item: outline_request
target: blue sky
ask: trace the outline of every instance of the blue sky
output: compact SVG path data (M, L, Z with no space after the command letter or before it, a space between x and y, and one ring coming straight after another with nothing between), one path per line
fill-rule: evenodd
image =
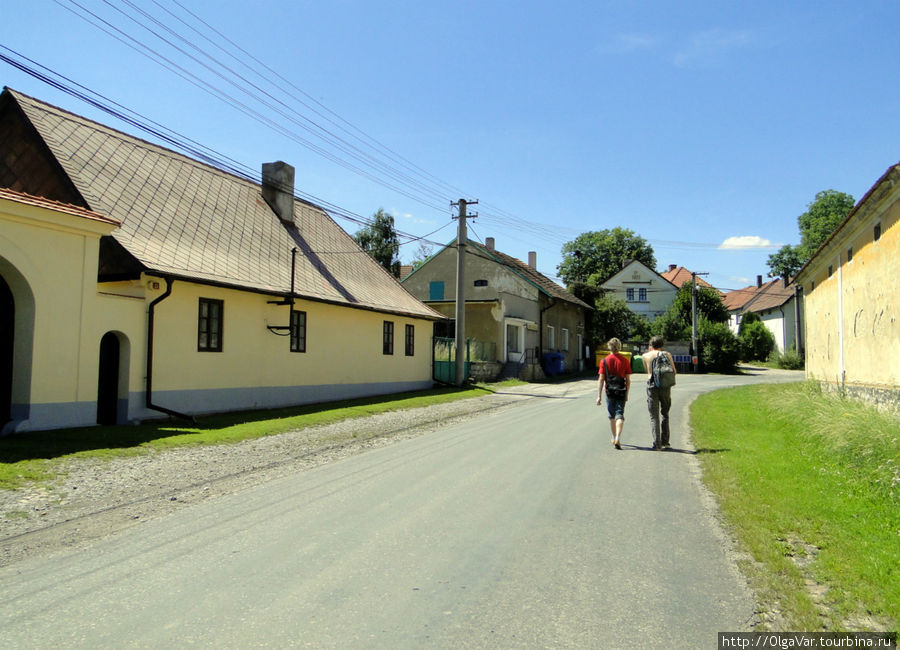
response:
M355 1L256 3L233 0L32 0L4 5L0 44L26 57L257 171L264 161L285 160L296 167L296 189L366 218L381 207L394 215L400 231L436 242L448 242L456 235L449 204L459 198L480 200L469 237L495 237L498 249L521 259L537 250L539 271L554 276L563 244L583 232L623 226L651 242L661 271L670 263L709 273L708 280L721 289L741 288L767 272L766 258L784 243L798 243L797 218L820 190L835 189L860 198L900 155L900 86L895 69L900 56L900 3L894 1L740 2L602 1L542 3L527 1L399 2ZM0 83L131 133L136 130L0 61ZM146 45L195 78L193 84L122 43ZM249 116L198 87L201 78L256 112ZM178 46L210 66L205 67L160 40L146 26L178 43L168 28L187 38ZM228 65L242 80L216 67L203 52ZM403 261L414 258L419 242L401 248ZM89 12L117 39L82 19ZM337 219L351 234L360 226Z

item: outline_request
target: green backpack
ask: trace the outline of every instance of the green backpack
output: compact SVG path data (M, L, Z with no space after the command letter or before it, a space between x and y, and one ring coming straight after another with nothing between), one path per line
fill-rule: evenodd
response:
M676 384L676 377L675 370L672 365L669 354L660 350L651 363L651 375L653 385L658 388L669 388Z

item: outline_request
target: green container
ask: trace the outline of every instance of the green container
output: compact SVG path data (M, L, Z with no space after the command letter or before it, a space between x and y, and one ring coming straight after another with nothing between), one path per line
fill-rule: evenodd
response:
M632 359L632 373L642 373L646 372L642 357L640 356L634 356Z

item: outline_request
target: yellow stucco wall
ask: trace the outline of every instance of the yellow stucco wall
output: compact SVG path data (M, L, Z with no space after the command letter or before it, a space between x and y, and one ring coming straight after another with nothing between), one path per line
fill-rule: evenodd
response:
M15 323L12 403L14 422L10 428L25 430L96 422L100 340L107 331L116 330L129 339L132 345L142 345L143 328L142 303L136 300L98 294L96 283L100 236L113 231L113 225L11 200L0 199L0 273L13 292L15 307ZM140 368L132 368L131 381L139 381Z
M891 390L900 388L900 365L885 362L886 352L900 348L900 284L897 279L900 256L900 187L871 201L871 205L860 206L855 219L847 224L810 264L800 279L804 292L806 365L808 377L838 385ZM880 223L881 238L874 242L874 227Z
M432 321L297 299L295 309L307 312L307 352L290 352L290 337L272 334L265 325L289 325L289 307L267 304L276 297L175 279L171 295L156 305L153 366L153 403L159 406L188 414L287 405L427 388L432 382ZM160 412L145 408L147 365L148 306L167 289L164 279L147 275L130 282L97 282L100 237L113 231L114 225L0 197L0 274L13 292L15 321L11 423L0 422L6 432L89 425L97 422L101 340L108 331L114 333L120 349L117 418L121 421L162 416ZM222 352L198 352L197 343L199 297L224 301L224 344ZM383 355L383 322L394 322L394 349L392 355ZM406 355L406 324L414 327L414 355Z
M304 386L346 384L381 384L431 380L431 322L427 321L297 299L293 309L307 312L307 352L290 352L290 338L269 331L266 326L288 326L290 307L266 304L274 297L232 289L202 285L176 279L172 286L172 294L156 306L154 391L183 391L249 387ZM197 323L200 298L222 300L224 314L222 352L200 352L197 345ZM394 322L394 354L382 354L383 321ZM406 324L414 325L415 339L414 356L405 355L405 328Z

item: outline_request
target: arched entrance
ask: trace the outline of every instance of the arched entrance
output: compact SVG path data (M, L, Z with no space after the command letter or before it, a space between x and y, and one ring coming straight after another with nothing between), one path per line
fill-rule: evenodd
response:
M102 338L100 343L97 406L97 423L103 425L115 425L118 421L119 392L120 374L120 344L118 336L112 332L107 332Z
M0 275L0 429L11 420L12 392L15 343L14 339L15 329L15 301L11 290L4 278Z

